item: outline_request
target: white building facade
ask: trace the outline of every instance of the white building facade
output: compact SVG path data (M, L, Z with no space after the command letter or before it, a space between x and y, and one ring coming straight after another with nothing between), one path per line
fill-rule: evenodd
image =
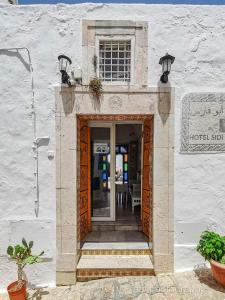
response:
M107 115L119 116L154 115L152 183L153 191L152 220L153 244L153 259L157 273L190 270L203 261L196 251L196 245L202 231L209 228L223 234L225 230L224 220L225 210L225 189L223 177L225 156L223 146L223 126L219 125L219 133L207 124L223 123L223 100L225 96L225 66L224 59L225 31L225 6L146 5L98 4L12 6L1 4L0 9L0 35L1 39L0 54L1 79L0 84L0 137L1 158L0 213L0 288L4 289L16 276L16 270L6 255L6 246L20 242L23 236L34 241L36 251L45 250L45 262L27 270L29 281L36 285L75 284L79 247L77 207L79 188L79 148L76 123L79 116L92 114L92 119ZM89 81L94 75L93 57L96 53L96 39L102 36L125 39L130 35L134 40L134 58L131 65L133 81L122 85L103 85L103 98L100 106L94 106L87 88ZM64 53L72 59L71 70L76 73L81 68L83 86L62 87L57 57ZM168 52L175 57L167 85L160 82L161 70L159 59ZM202 123L193 117L206 118ZM191 107L188 112L185 108L186 102ZM205 103L210 104L210 114Z

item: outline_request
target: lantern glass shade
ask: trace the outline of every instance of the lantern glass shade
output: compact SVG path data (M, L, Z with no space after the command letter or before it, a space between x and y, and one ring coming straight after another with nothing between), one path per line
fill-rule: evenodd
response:
M168 54L164 55L166 56L160 58L159 64L163 65L162 66L162 69L163 75L164 73L169 74L171 69L171 65L172 65L175 59L176 58Z
M59 57L58 55L59 66L59 70L62 71L66 71L67 73L69 65L72 63L71 59L68 57L64 55L60 55Z
M162 68L163 73L166 72L170 72L171 68L171 60L170 59L166 59L163 61Z

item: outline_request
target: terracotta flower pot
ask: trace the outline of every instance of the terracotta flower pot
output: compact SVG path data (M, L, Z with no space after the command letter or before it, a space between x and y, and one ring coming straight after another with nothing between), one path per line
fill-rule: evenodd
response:
M211 260L210 263L213 276L216 281L225 287L225 264L222 264L217 262L213 260Z
M15 288L18 283L18 281L16 281L12 283L7 287L7 289L9 296L10 300L26 300L26 281L23 281L23 285L22 288L18 289L15 289Z

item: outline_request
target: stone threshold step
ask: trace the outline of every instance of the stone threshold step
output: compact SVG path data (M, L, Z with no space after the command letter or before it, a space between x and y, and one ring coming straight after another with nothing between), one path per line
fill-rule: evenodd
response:
M149 255L82 255L78 263L77 268L78 271L84 269L99 269L103 270L108 269L112 270L113 269L117 270L126 269L139 269L137 270L144 269L153 269L153 266Z
M152 253L151 249L153 244L149 244L146 242L97 242L85 242L81 250L81 255L149 255Z
M133 249L139 249L137 250L144 249L148 249L152 247L152 244L147 242L85 242L82 247L82 251L84 249Z
M122 269L94 269L90 268L92 269L78 269L77 272L77 281L80 282L88 281L93 280L99 279L116 277L129 276L154 276L155 274L153 268L151 269L146 269L142 268L140 269L136 268Z

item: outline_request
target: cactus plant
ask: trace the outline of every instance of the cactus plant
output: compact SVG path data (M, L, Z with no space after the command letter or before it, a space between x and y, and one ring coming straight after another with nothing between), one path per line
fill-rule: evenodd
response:
M22 276L24 267L28 264L30 265L36 263L38 263L42 261L40 257L44 254L44 250L38 255L32 255L31 251L33 246L33 240L28 243L23 237L22 242L22 244L19 244L15 246L8 246L7 251L8 256L10 260L14 261L17 265L18 271L17 269L18 278L17 285L12 289L17 290L22 289L23 285L23 280Z

